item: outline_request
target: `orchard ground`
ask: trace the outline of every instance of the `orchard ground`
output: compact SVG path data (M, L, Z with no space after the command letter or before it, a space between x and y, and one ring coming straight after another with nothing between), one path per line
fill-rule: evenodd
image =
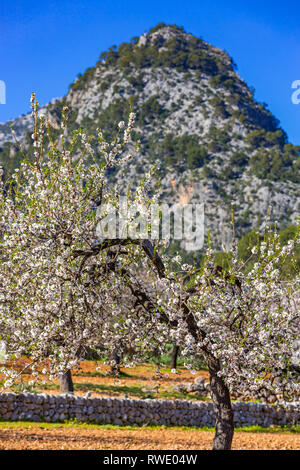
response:
M148 427L142 428L92 425L69 423L62 424L30 423L25 422L17 423L1 422L0 427L0 450L7 450L95 450L210 450L213 437L213 429L209 430L181 428L158 427L154 428ZM300 433L288 432L272 428L267 432L260 428L250 430L236 430L233 440L232 449L251 450L296 450L300 448Z
M53 450L57 449L118 450L155 450L203 450L211 448L214 429L169 427L149 427L98 425L74 422L56 423L0 422L0 449L45 449ZM92 397L108 396L138 398L150 396L156 398L197 399L208 400L194 393L186 394L175 393L173 389L175 385L193 382L195 378L200 376L208 380L208 372L202 369L195 375L183 367L179 367L176 374L172 373L169 368L161 369L161 376L156 374L157 365L153 364L144 364L131 368L122 368L119 376L115 378L107 375L109 367L92 361L83 361L78 369L72 371L75 393L79 395L84 395L89 391ZM277 427L263 428L254 427L250 428L237 429L234 436L232 449L261 450L265 449L288 450L300 449L300 428L285 429ZM59 386L58 381L48 381L43 385L32 388L28 387L30 391L53 393L59 393ZM31 375L23 374L22 379L24 386L28 381ZM17 392L21 390L21 385L17 385L12 390ZM19 366L24 366L27 360L22 358Z
M178 367L177 373L172 373L170 368L161 368L160 373L156 374L157 365L153 364L142 364L132 368L121 368L119 376L114 377L109 374L111 368L101 363L94 361L85 361L80 363L78 368L72 370L72 375L75 394L84 396L88 391L91 397L124 397L125 394L129 398L146 398L150 396L154 398L169 399L173 398L180 399L207 400L208 398L199 396L194 393L187 394L174 392L174 386L176 385L189 383L194 381L196 377L204 377L208 382L209 378L208 371L203 369L195 374L183 367ZM45 392L49 394L55 394L59 393L59 380L50 381L40 373L40 380L46 379L45 383L33 387L27 384L32 377L27 373L23 373L19 382L12 388L5 391L22 392L22 382L28 392ZM19 370L23 369L29 361L25 358L18 360Z

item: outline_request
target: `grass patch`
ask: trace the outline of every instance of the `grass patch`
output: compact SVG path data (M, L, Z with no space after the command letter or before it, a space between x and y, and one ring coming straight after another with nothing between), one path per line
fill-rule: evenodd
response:
M89 377L102 377L100 378L107 377L114 377L111 375L106 373L95 371L97 372L79 372L76 371L72 373L73 378L74 377L78 376ZM142 379L143 377L130 374L123 371L120 371L116 378L121 377L133 379Z
M193 430L203 432L214 432L214 427L195 427L179 426L151 425L143 426L133 425L119 426L111 424L102 424L79 422L75 420L66 421L53 423L24 421L16 421L12 422L8 421L0 421L0 429L30 429L35 428L46 429L69 428L93 430L91 429L102 429L113 430L117 429L122 430L130 430L143 429L156 430L165 429L187 431ZM259 426L251 426L247 427L241 427L235 428L235 432L260 433L275 433L298 434L300 433L300 426L276 426L267 428Z
M113 393L118 395L121 394L130 394L139 397L144 398L149 395L149 394L142 391L141 386L133 385L134 386L120 385L96 384L91 383L78 383L74 385L74 389L79 391L86 392L90 391L101 392L108 392Z
M99 384L87 382L83 383L74 383L74 391L86 392L105 393L109 393L115 396L128 395L144 399L148 398L163 399L181 399L197 401L210 401L209 397L205 397L197 396L192 394L175 392L172 389L168 390L160 391L156 393L150 391L148 392L142 390L143 386L135 385L121 385ZM59 390L59 385L52 383L45 383L42 388L44 390Z

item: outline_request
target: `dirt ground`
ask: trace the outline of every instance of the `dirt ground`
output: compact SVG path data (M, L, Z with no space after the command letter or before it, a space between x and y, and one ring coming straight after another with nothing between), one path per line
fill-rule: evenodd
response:
M59 450L63 449L68 450L205 450L211 448L213 432L204 431L166 428L162 427L158 429L140 428L132 430L119 428L109 429L103 427L91 428L70 427L55 425L46 428L33 423L25 427L20 424L13 426L2 423L0 427L0 450ZM78 369L72 371L75 390L76 395L85 395L88 391L92 397L107 396L126 396L134 398L144 397L150 392L154 398L198 399L194 394L187 394L175 393L173 389L174 385L190 383L194 381L196 377L202 377L208 380L208 372L204 370L197 371L196 376L183 367L179 368L177 375L166 369L160 376L155 373L156 366L147 364L128 369L123 368L121 376L114 378L105 374L109 367L101 365L100 371L94 361L83 361ZM237 431L233 443L233 449L254 450L293 450L300 449L300 435L284 433L254 433ZM51 382L47 381L45 385L35 386L35 392L59 393L58 380ZM22 380L24 384L31 378L29 374L22 374ZM20 370L27 364L27 359L20 359Z
M0 450L127 450L203 450L210 449L214 433L194 430L162 429L139 429L135 430L117 429L97 429L59 428L45 429L34 425L26 429L19 428L1 427L0 432ZM240 431L235 433L232 448L238 450L300 450L300 435L275 433L253 433Z

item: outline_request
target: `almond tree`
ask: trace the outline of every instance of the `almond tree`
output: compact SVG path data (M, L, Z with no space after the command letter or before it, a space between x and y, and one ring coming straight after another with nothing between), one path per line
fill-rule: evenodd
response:
M186 358L187 362L197 358L204 359L208 367L210 376L210 386L216 420L213 449L230 449L234 430L233 410L231 405L230 392L234 390L247 394L263 389L281 394L288 400L299 398L299 369L293 365L294 346L299 338L300 329L298 280L285 282L280 279L279 265L285 258L293 254L294 240L289 241L287 245L282 247L277 232L267 228L264 239L252 248L252 255L257 259L252 270L247 272L243 263L239 262L234 242L232 249L232 261L226 270L215 264L211 249L207 250L205 261L200 270L180 263L176 272L169 271L165 262L165 273L161 279L149 279L149 284L156 287L151 291L136 290L129 280L132 293L139 292L137 297L144 311L153 312L153 319L159 332L159 325L169 324L171 340L182 348L182 353ZM143 275L143 285L147 281ZM297 240L299 244L299 229Z
M208 247L203 266L199 269L181 263L180 257L170 259L163 255L154 267L151 259L136 255L133 264L127 258L126 263L114 248L114 259L109 268L118 272L124 284L123 296L128 300L122 302L125 324L130 327L126 331L129 343L135 346L136 360L140 351L142 359L152 340L162 349L171 342L180 346L189 368L194 359L204 359L209 369L211 395L213 402L216 421L213 449L230 449L234 431L234 422L230 394L232 390L247 395L263 389L282 396L287 400L299 398L298 368L293 365L294 347L298 339L300 329L298 280L285 282L281 279L279 267L287 257L293 257L294 239L282 246L277 232L266 225L264 239L252 247L252 257L257 259L251 271L246 270L247 264L239 261L235 241L227 258L232 260L226 270L216 264L212 252ZM115 331L124 332L124 322L116 318ZM299 228L295 242L299 243ZM107 336L108 344L114 340ZM179 264L174 271L174 262Z
M262 387L283 392L288 399L299 390L291 364L292 346L299 333L299 317L296 310L296 284L281 282L277 264L294 249L292 241L282 249L276 232L271 235L266 231L265 240L253 249L257 262L249 273L237 259L235 246L230 267L225 271L215 265L209 248L202 268L197 270L178 261L178 270L171 270L169 257L159 256L157 248L148 237L136 238L128 236L99 238L97 227L106 214L100 209L109 205L119 210L118 186L107 184L106 173L110 167L126 165L132 156L125 151L134 122L134 114L130 114L127 128L122 121L113 143L106 142L99 130L97 140L102 159L98 166L90 138L81 130L75 131L70 144L65 144L66 108L58 140L52 139L50 123L38 116L38 103L32 96L34 127L32 137L35 151L33 160L24 159L9 185L4 183L0 196L1 249L0 254L0 335L5 344L7 357L11 362L26 354L30 359L31 372L36 376L42 363L50 378L61 375L78 363L86 348L97 348L99 342L108 353L117 346L122 349L122 340L133 347L137 359L154 346L163 350L166 344L172 342L180 347L188 362L196 358L205 358L210 374L211 393L216 417L216 431L213 443L213 449L230 449L234 430L230 390L254 390ZM148 207L151 203L145 187L152 177L150 173L129 197L130 205ZM12 368L4 368L7 378L5 387L9 387L20 373ZM135 223L130 214L126 223L129 227Z
M44 363L43 373L62 377L66 387L72 387L69 370L83 357L87 348L97 348L99 343L105 345L107 352L115 346L117 334L114 324L124 316L123 308L119 301L124 286L119 273L112 267L118 255L135 261L141 252L155 264L160 263L149 240L132 240L128 238L99 239L96 228L107 213L99 211L100 206L118 206L118 187L107 185L106 172L116 165L120 170L133 156L127 151L135 116L132 112L126 127L124 122L119 123L116 138L110 143L105 141L99 129L96 141L101 157L100 164L96 160L91 140L81 129L75 131L70 143L66 144L66 124L68 110L64 108L60 134L56 140L52 136L50 123L38 113L38 103L33 94L32 99L33 131L32 136L34 151L33 160L25 157L9 182L3 182L0 194L0 339L5 343L7 358L12 362L24 355L30 358L30 369L34 377L38 377L38 368ZM131 195L131 204L140 204L146 201L144 187L147 182L147 175ZM20 376L20 372L12 368L2 368L7 377L4 387L8 387Z

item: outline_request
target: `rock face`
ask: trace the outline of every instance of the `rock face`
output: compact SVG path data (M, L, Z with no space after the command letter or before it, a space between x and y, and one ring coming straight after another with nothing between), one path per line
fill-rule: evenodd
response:
M133 182L158 158L161 162L162 196L164 202L204 203L205 215L205 231L211 229L215 249L227 244L231 241L230 203L235 202L236 227L240 234L260 226L270 206L272 220L277 220L280 225L293 223L300 214L299 181L299 148L289 144L285 133L279 126L278 121L265 106L255 101L253 93L237 73L235 65L227 53L173 25L160 24L141 36L101 54L100 59L95 67L90 68L71 85L67 96L46 107L54 130L59 120L62 107L67 104L70 110L69 131L81 126L94 134L99 126L108 138L113 136L120 120L126 120L131 105L137 116L134 139L140 140L140 152L127 176ZM9 141L7 125L3 123L0 127L0 159L5 167L12 168L18 159L5 140ZM29 115L16 119L14 123L20 138L28 127ZM23 138L24 145L30 148L30 139Z

